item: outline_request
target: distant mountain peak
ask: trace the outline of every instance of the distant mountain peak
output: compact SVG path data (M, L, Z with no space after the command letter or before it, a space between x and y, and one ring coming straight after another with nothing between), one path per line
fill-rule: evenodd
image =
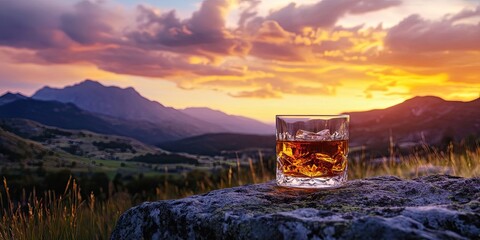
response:
M27 98L26 96L22 95L23 94L16 92L18 93L12 93L14 92L7 91L6 93L1 96L0 97L1 98L7 98L16 97L23 98Z
M416 96L412 98L405 100L405 103L410 102L426 102L430 103L437 102L444 102L445 100L437 96L434 96L428 95L426 96Z
M26 99L28 99L29 98L19 93L13 93L9 91L7 92L1 96L0 97L0 105L6 104L12 102L19 100Z
M391 109L397 111L395 110L399 108L406 109L412 109L416 111L419 111L419 109L429 109L431 106L436 105L440 105L449 102L455 102L453 101L447 101L439 97L435 96L415 96L415 97L408 99L403 102L391 107L386 109Z
M135 97L139 97L143 98L133 87L129 87L123 88L115 86L106 86L99 82L94 80L88 79L85 80L79 83L75 84L71 86L67 86L66 88L85 88L87 89L103 91L107 90L112 90L127 93L131 95L135 95ZM103 93L107 94L107 91Z
M37 92L44 91L48 91L56 89L55 88L48 86L43 86L43 87L36 91Z
M72 90L79 91L90 90L107 91L111 90L122 91L127 92L131 94L134 93L135 95L142 96L132 87L123 88L115 86L106 86L101 83L98 81L90 79L85 79L84 81L70 85L67 86L63 88L54 88L47 86L42 87L42 88L35 93L33 97L35 98L39 98L40 99L44 97L44 95L50 95L54 93L52 92L56 92L64 90Z
M134 94L142 97L141 94L132 87L128 87L123 89L122 90L131 94Z
M91 86L100 87L104 87L104 85L103 85L99 82L94 80L88 79L85 80L79 83L74 85L75 86Z

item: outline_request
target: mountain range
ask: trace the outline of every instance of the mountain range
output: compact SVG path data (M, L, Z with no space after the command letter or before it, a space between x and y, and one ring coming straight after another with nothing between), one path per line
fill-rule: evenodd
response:
M19 94L7 93L0 97L0 117L7 118L26 118L46 125L69 129L82 129L104 134L110 134L131 137L150 144L156 144L208 133L230 132L264 134L273 132L273 127L256 120L238 116L229 115L222 112L206 108L193 108L182 110L178 110L147 99L131 88L108 87L91 80L86 80L80 83L60 89L45 87L39 90L30 98Z
M34 99L48 101L56 101L64 103L72 103L82 109L93 113L100 114L124 120L145 121L151 122L157 124L165 129L170 129L174 132L182 131L181 136L196 135L214 131L218 127L213 124L196 119L175 109L166 107L157 102L149 100L143 97L131 87L123 89L118 87L110 87L104 86L98 82L90 80L86 80L78 84L59 89L44 87L36 92L32 97ZM225 131L223 128L218 131Z
M83 129L98 133L131 137L146 143L163 147L173 151L200 153L201 149L192 150L192 144L208 143L213 150L209 153L245 147L249 148L260 144L264 147L270 144L274 146L273 126L252 119L228 114L207 108L190 108L178 110L144 98L132 88L107 87L95 81L87 80L81 83L61 89L45 87L36 92L31 99L20 94L7 93L0 98L0 118L21 118L33 120L46 125L69 129ZM350 145L354 147L364 146L369 149L387 149L392 143L401 148L425 143L431 145L441 145L451 141L460 141L464 139L478 139L480 135L480 98L469 102L448 101L432 96L423 96L410 99L389 108L358 112L347 112L350 116ZM261 139L254 135L265 135L269 135ZM219 133L237 133L235 134L217 134Z
M80 83L60 89L44 87L35 93L32 98L38 100L56 101L64 103L72 103L82 109L92 112L120 119L151 122L169 131L178 132L182 136L192 136L206 133L219 132L254 133L260 134L273 133L273 127L253 119L237 116L228 115L220 111L216 111L208 108L191 108L183 110L179 110L165 106L155 101L152 101L142 96L134 89L130 87L126 88L121 88L113 86L105 86L96 81L86 80Z

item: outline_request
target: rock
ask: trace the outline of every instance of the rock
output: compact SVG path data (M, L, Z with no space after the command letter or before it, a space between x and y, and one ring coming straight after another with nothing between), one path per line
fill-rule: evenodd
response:
M243 186L213 191L206 194L193 196L182 199L153 202L146 202L127 211L121 216L110 239L292 239L480 239L480 178L463 178L444 175L434 175L410 180L403 180L396 177L387 176L351 181L341 188L326 190L309 190L277 187L274 182Z

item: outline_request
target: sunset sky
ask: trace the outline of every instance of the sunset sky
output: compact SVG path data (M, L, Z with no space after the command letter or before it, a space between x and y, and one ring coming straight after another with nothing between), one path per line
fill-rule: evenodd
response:
M299 0L294 2L286 0L141 0L106 0L88 1L66 0L0 0L0 94L10 91L31 95L42 86L63 87L89 78L105 84L123 87L132 86L144 96L173 107L205 106L232 114L248 116L267 122L274 122L274 114L328 114L387 107L418 95L436 95L448 100L470 101L480 96L480 0L439 0L433 1L405 0Z

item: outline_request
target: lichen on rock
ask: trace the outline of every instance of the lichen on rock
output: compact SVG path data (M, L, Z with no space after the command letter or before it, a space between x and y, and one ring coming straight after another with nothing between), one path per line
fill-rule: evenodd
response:
M390 176L385 176L366 179L349 181L341 188L325 190L310 190L277 187L274 182L250 185L212 191L202 195L196 195L182 199L143 203L126 211L119 220L110 239L292 239L480 239L480 178L463 178L444 175L435 175L409 180L405 180Z

